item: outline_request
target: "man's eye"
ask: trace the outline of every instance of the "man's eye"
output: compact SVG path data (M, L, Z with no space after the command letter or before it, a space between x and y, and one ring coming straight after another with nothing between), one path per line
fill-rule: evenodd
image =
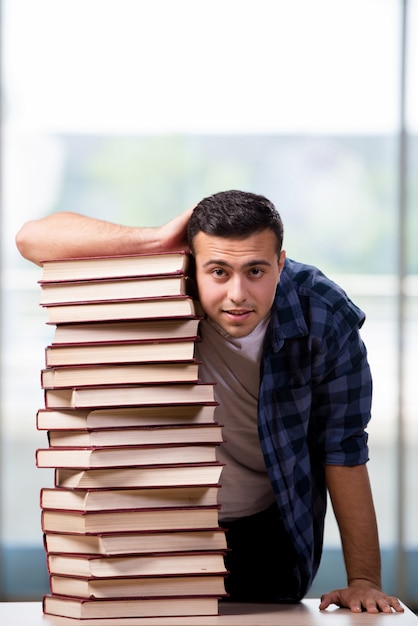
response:
M215 277L220 277L224 276L225 273L223 269L219 268L217 268L212 271L214 272L212 272Z
M255 277L261 276L264 273L262 269L258 268L253 268L250 270L250 274Z

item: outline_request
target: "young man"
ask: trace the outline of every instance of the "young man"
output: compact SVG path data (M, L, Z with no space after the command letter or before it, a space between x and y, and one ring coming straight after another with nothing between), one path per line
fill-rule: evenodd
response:
M322 595L320 609L335 603L355 611L403 611L399 601L381 591L378 533L366 464L368 457L366 427L370 417L371 379L365 348L358 333L365 315L348 299L344 292L316 269L287 259L282 247L283 229L281 219L272 203L262 196L238 191L216 193L162 227L152 229L128 228L64 212L25 225L17 235L17 245L23 256L35 262L49 258L184 249L186 228L189 246L194 258L199 298L207 317L201 322L202 341L198 346L202 380L217 381L218 419L224 426L225 444L220 447L220 459L226 462L222 475L220 523L229 529L227 535L231 550L226 559L231 573L226 585L232 600L286 602L298 601L307 593L319 566L322 549L326 494L328 489L341 534L348 581L347 587Z

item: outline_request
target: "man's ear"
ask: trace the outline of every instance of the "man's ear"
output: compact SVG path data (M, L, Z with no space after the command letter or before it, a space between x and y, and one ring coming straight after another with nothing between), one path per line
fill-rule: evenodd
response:
M286 257L286 252L285 250L281 250L278 261L279 267L279 271L280 275L283 269Z

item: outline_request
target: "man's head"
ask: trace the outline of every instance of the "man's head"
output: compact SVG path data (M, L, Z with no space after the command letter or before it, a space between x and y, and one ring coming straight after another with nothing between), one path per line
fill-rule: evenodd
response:
M225 331L233 337L242 337L251 333L262 319L269 314L285 259L285 253L281 250L283 235L283 227L280 217L273 204L263 196L239 191L228 191L219 193L204 199L196 206L190 219L188 227L189 246L195 258L197 283L200 302L207 315Z
M272 202L262 195L236 190L220 192L201 200L194 209L188 224L187 234L190 249L194 255L194 238L200 231L209 235L241 240L251 234L268 229L272 230L277 239L277 255L281 251L283 240L283 224L279 214Z

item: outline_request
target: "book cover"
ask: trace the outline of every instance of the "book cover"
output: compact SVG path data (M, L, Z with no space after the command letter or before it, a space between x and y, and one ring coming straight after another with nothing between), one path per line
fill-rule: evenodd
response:
M131 341L154 341L195 338L198 333L198 327L201 317L186 319L173 319L130 321L120 322L116 321L103 323L99 322L62 324L55 327L52 344L105 343Z
M91 343L65 345L55 344L45 347L45 363L47 367L58 366L105 364L125 363L153 363L180 362L194 360L195 342L199 339L195 337L186 340L182 339L175 339L162 341L116 342L99 344Z
M125 255L56 259L42 260L42 273L40 283L48 282L122 278L132 276L151 276L176 273L185 273L189 265L190 256L182 250L176 252L145 254Z
M218 527L218 517L219 505L214 505L210 507L199 506L195 507L184 507L128 510L128 509L101 511L69 511L45 509L41 513L41 525L43 533L52 532L78 534L87 534L119 533L165 530L185 530L214 529ZM157 539L154 548L154 552L160 551Z
M106 578L110 577L119 578L134 576L164 576L184 574L193 575L226 573L224 561L224 553L202 552L195 553L190 552L186 553L170 553L139 555L111 556L71 555L47 554L47 560L48 570L50 574L91 578Z
M50 488L42 488L40 494L40 504L42 509L86 512L91 511L147 509L199 506L216 506L219 485L213 486L203 485L205 486L180 487L174 486L167 488L132 489L124 488L109 490L90 490Z
M214 529L190 530L147 531L139 532L79 534L54 532L45 532L44 537L45 550L49 553L68 554L124 555L137 553L139 554L154 553L156 544L161 552L181 552L206 550L213 551L223 551L227 550L225 530L219 527Z
M56 468L54 477L55 487L59 487L79 489L103 489L125 487L134 487L138 488L151 487L211 485L219 483L223 464L217 462L209 464L204 463L171 466L137 467L83 470Z
M43 612L47 615L53 615L78 619L94 619L106 618L106 625L110 619L131 618L189 616L218 615L218 597L200 597L184 598L186 597L135 599L126 598L120 599L88 599L49 595L43 597Z
M71 447L67 448L41 448L36 450L36 464L38 468L74 468L81 469L122 467L127 466L152 466L195 463L210 463L216 461L216 444L192 445L172 444L166 445L128 446L92 448Z
M122 301L155 297L187 295L187 280L185 276L181 275L128 278L120 278L113 280L106 279L100 280L88 280L81 282L69 282L45 283L41 284L40 304L44 306L51 305L75 303L114 301L118 300Z
M67 577L56 575L50 576L50 587L53 594L58 595L88 598L129 598L142 597L147 598L156 597L173 596L177 597L211 595L220 597L225 595L225 574L214 575L209 573L204 575L185 576L135 577L94 579L75 577Z
M114 406L150 405L203 403L214 402L214 393L213 384L207 383L190 384L182 383L181 384L139 385L135 386L89 387L81 388L45 390L45 408L107 408Z
M170 426L145 426L137 428L126 428L118 429L117 427L97 430L48 430L48 441L50 447L92 447L149 445L168 444L177 444L222 443L222 426L218 424L197 424L189 426L174 424Z
M63 366L46 368L41 371L41 386L45 389L76 387L134 384L144 384L174 382L199 382L198 361L193 362L177 363L170 362L157 364L153 363L108 364Z
M113 301L94 303L89 303L54 305L44 305L49 323L53 324L118 320L129 320L182 317L194 317L201 313L192 297L186 296L167 296L160 298L151 298L139 300L121 301Z
M109 409L78 409L58 410L42 408L37 411L36 420L37 430L91 430L115 428L121 429L125 428L132 429L150 426L185 426L215 423L215 413L216 403L202 404L165 405L125 407L116 407Z

